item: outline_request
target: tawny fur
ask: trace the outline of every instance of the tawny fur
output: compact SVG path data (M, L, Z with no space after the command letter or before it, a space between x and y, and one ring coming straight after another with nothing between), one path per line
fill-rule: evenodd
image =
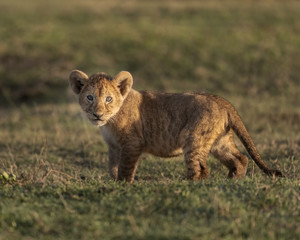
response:
M283 176L280 171L270 169L262 160L251 138L234 107L227 101L220 97L208 94L186 93L179 94L155 93L144 91L140 92L132 89L133 80L130 73L123 71L113 78L104 73L93 74L89 77L84 73L78 70L73 70L70 75L69 80L72 89L77 96L80 106L92 123L100 127L103 136L109 148L109 168L110 174L114 179L132 182L142 153L148 153L161 157L172 157L183 153L187 169L187 178L192 180L205 179L209 174L207 166L207 158L210 153L229 169L228 177L237 178L245 176L247 170L248 160L237 148L233 140L233 132L235 132L256 164L268 175ZM93 97L92 101L87 98L88 94Z

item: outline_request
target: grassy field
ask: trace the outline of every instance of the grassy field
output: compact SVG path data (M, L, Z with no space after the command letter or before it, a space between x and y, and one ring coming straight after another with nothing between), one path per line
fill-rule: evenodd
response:
M0 180L0 240L21 239L237 239L299 239L300 231L300 63L300 1L224 1L220 0L206 1L140 1L136 0L116 1L76 0L72 1L2 0L0 4L0 175L5 170L11 180ZM287 178L277 179L266 177L250 159L247 176L239 181L226 179L227 171L213 156L209 158L210 176L207 180L199 182L186 181L183 157L162 159L147 155L142 158L137 174L138 180L131 185L112 181L108 174L107 148L98 130L85 120L68 87L68 75L72 69L80 69L89 73L103 71L113 75L122 70L130 71L134 78L134 88L174 92L189 91L203 91L218 94L228 99L238 109L264 160L271 166L282 170ZM246 154L240 143L239 148Z

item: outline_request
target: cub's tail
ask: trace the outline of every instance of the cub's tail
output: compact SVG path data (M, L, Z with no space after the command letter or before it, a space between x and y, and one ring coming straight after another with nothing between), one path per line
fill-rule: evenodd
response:
M270 169L262 159L257 150L254 144L252 139L242 121L241 118L233 106L230 105L230 108L228 112L229 116L229 125L233 130L245 147L251 157L258 166L265 174L272 176L284 177L284 176L281 171L277 170Z

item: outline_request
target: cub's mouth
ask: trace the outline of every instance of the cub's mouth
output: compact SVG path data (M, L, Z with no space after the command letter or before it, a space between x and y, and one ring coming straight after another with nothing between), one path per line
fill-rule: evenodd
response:
M106 124L105 120L99 119L89 118L90 122L94 125L98 127L100 127Z
M104 114L100 115L94 113L86 112L86 115L88 119L93 125L100 126L104 125L105 121L106 120L102 119L103 115Z
M100 121L105 121L99 118L94 118L96 119L90 119L93 121L97 121L95 122Z

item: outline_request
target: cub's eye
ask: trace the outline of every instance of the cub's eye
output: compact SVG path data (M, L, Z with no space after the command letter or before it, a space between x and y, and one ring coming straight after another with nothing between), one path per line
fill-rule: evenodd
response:
M93 101L93 96L91 95L87 95L87 98L89 101Z
M111 98L113 97L108 96L107 98L106 96L106 101L107 103L111 103L113 99Z

